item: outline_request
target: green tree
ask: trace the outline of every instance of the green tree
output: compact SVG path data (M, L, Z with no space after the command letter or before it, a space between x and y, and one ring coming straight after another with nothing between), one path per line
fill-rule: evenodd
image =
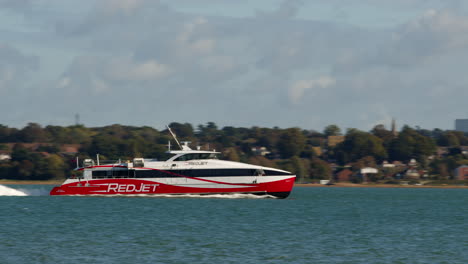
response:
M356 130L349 130L345 137L345 140L337 146L335 151L338 161L342 164L355 161L367 156L372 156L379 161L382 161L387 158L388 155L386 149L384 148L382 139L379 138L369 133Z
M390 146L391 143L394 138L394 133L393 135L392 131L387 130L384 125L380 124L381 125L377 125L370 131L372 132L370 133L379 138L383 141L383 144L386 149Z
M111 159L117 159L129 152L127 151L121 152L122 147L124 143L121 139L113 136L109 136L101 134L95 137L94 137L90 145L85 151L91 156L95 156L96 154L100 154L106 156Z
M180 123L172 122L174 123L169 124L169 126L173 132L177 135L177 137L185 141L186 140L191 140L194 136L194 130L191 124L187 123L182 124Z
M445 132L441 135L440 136L437 141L437 144L441 146L456 147L460 146L460 140L458 136L452 131L447 131L449 132Z
M419 163L425 163L425 158L431 155L435 152L436 147L435 143L432 138L427 137L420 134L415 130L405 125L402 130L399 134L397 138L392 141L389 152L391 160L409 161L411 158L415 158Z
M34 173L34 165L31 161L27 160L20 160L16 165L16 175L17 179L24 180L31 180Z
M30 143L31 142L47 142L49 138L48 132L44 130L39 124L35 123L29 123L28 125L18 132L18 135L21 141L24 142Z
M302 150L301 156L302 158L306 158L311 159L312 157L316 157L319 156L315 152L312 145L306 144L303 151Z
M310 163L310 176L308 176L312 179L330 179L332 174L332 170L329 164L325 161L318 158L312 158L311 162Z
M55 154L53 154L46 158L47 170L47 177L50 178L57 179L61 179L65 178L65 171L66 167L65 163L61 157Z
M16 142L17 140L14 135L17 133L17 129L15 128L10 128L6 126L0 124L0 142L4 143L9 142Z
M94 133L91 129L87 128L82 125L73 125L75 126L71 126L67 127L68 138L66 142L63 143L74 144L84 144L90 142L92 137Z
M329 126L325 127L324 132L323 132L326 137L331 136L336 136L341 135L341 129L336 125L327 125Z
M30 151L24 147L24 145L20 143L18 143L14 145L13 150L11 156L11 160L13 161L17 161L30 160L31 158Z
M284 131L281 135L278 142L277 147L280 154L283 158L290 158L293 156L297 156L301 153L304 148L304 143L305 145L306 140L305 136L299 128L289 128Z
M259 146L263 146L267 148L272 150L276 146L279 139L279 132L278 134L276 130L273 129L264 128L260 129L260 133L257 139L258 139L258 144Z
M208 122L206 126L202 125L198 125L197 137L203 142L212 144L216 141L217 137L221 134L217 126L214 122Z
M293 170L291 172L296 175L296 181L300 182L304 182L306 177L307 177L307 171L302 160L302 159L297 156L293 156L290 160Z

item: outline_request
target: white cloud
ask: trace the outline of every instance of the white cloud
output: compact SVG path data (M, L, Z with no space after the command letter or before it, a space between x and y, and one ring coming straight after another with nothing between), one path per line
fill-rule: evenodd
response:
M193 49L194 50L201 53L209 53L213 51L215 45L215 41L212 39L198 39L200 40L196 40L191 46Z
M170 70L166 65L160 64L153 60L151 60L138 65L137 66L129 72L129 76L131 79L140 80L146 80L157 79L161 77L163 77L169 74Z
M18 89L25 81L30 74L38 69L39 65L39 59L35 56L26 55L17 49L9 45L4 44L0 43L0 92L12 92Z
M279 6L275 11L271 12L257 11L257 17L266 18L274 20L283 19L290 19L294 18L297 14L304 1L298 0L288 0L286 1L282 1Z
M120 12L122 12L127 15L130 15L137 11L140 7L142 7L145 1L146 0L106 0L102 2L104 6L103 11L105 12L109 12L109 14L114 14Z
M410 37L413 35L420 36L427 36L426 40L435 42L432 44L440 44L439 49L443 49L443 51L447 51L447 49L462 48L467 46L468 42L468 17L463 17L447 11L440 11L431 9L426 11L420 18L411 22L407 25L405 30L399 34L399 38Z
M158 1L121 0L90 3L90 10L56 12L43 21L63 26L46 40L34 42L36 47L53 45L74 60L65 67L56 67L55 89L44 87L44 95L68 101L84 94L89 95L83 108L92 109L97 105L113 110L108 117L129 112L125 107L114 109L116 102L126 98L128 107L137 108L141 117L138 121L132 116L127 120L143 123L150 119L147 114L172 107L175 98L182 103L173 113L172 120L182 116L189 122L239 120L246 124L290 126L295 125L317 129L331 123L354 126L373 124L373 120L387 120L389 116L404 116L409 120L427 116L439 116L428 105L445 105L446 109L463 106L468 80L464 71L468 66L468 17L461 12L440 8L432 0L430 5L420 0L380 2L367 0L359 2L360 10L352 16L366 15L369 10L380 12L401 22L400 11L411 10L407 14L420 14L394 28L357 27L343 21L327 22L310 19L298 19L301 8L308 5L305 1L283 1L278 7L271 4L253 16L214 16L177 12L178 1L166 1L164 5ZM10 87L21 82L27 72L34 70L34 58L20 53L9 59L12 52L0 53L0 87ZM346 7L359 1L333 1L333 5L340 5L342 11L349 12ZM41 54L42 58L54 65L54 54ZM310 112L320 113L321 117L310 118ZM437 121L427 120L427 124L445 121L441 116ZM144 98L134 98L136 93L145 94ZM101 100L104 93L107 100Z
M89 92L94 94L111 93L117 94L123 90L136 89L143 86L152 85L161 79L170 75L171 71L170 67L151 59L146 61L137 61L131 56L114 57L100 56L83 56L75 58L69 70L58 80L57 88L61 89L65 88L70 96L76 96L77 94Z
M229 56L215 55L217 56L209 56L203 59L200 66L206 71L209 72L213 72L220 73L229 72L235 68L237 63L233 57Z
M112 93L112 89L111 88L105 81L101 79L100 79L95 78L91 79L91 87L93 90L95 94L99 95L105 93Z
M292 84L289 88L289 95L290 99L293 103L297 103L304 95L307 90L313 90L318 91L316 90L326 89L334 85L335 85L336 81L335 79L329 76L320 76L319 78L307 80L299 80Z
M183 51L183 54L192 55L203 54L207 54L213 52L215 45L215 40L210 38L204 37L203 35L206 35L206 28L209 27L208 22L204 17L198 17L184 24L183 29L178 35L176 39L176 42L180 51Z
M60 79L57 83L57 88L61 89L64 88L65 88L71 85L71 79L68 77L64 77Z
M104 63L104 75L111 81L145 81L156 80L163 77L167 76L170 72L169 67L154 60L150 60L142 62L138 62L134 61L129 57L124 57L122 58L114 58Z

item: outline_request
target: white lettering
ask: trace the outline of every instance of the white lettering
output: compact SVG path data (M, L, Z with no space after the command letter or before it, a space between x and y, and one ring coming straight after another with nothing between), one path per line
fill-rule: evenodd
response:
M129 184L128 186L127 184L126 191L127 192L131 192L135 191L136 187L134 184Z
M209 163L207 162L188 162L189 165L206 165Z
M139 188L134 184L122 184L112 183L108 185L107 193L112 191L115 192L124 193L141 192L145 193L150 192L155 192L159 184L140 184Z
M106 191L110 192L112 189L112 191L117 192L118 184L116 183L112 183L108 185L108 190Z

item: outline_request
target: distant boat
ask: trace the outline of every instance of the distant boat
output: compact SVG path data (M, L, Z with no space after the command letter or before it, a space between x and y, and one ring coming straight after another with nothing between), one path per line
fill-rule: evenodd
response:
M83 172L82 176L69 178L60 186L55 187L51 190L50 195L143 195L166 194L228 194L235 193L265 195L269 195L279 198L286 198L291 192L296 176L287 171L266 167L237 162L221 160L217 159L217 151L193 150L188 146L189 142L185 142L181 145L172 131L168 128L181 150L170 150L170 143L168 153L172 155L167 161L159 161L151 159L137 158L130 161L107 164L100 164L98 157L96 161L89 159L84 160L82 167L76 169Z

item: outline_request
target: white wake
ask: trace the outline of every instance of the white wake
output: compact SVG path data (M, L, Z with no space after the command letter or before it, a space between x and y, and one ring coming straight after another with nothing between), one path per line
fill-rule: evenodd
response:
M110 194L102 195L97 194L89 196L110 197L144 197L165 198L206 198L229 199L266 199L264 198L271 199L277 199L277 197L270 195L264 195L244 194L235 193L231 194L116 194L108 195Z
M28 194L26 192L12 188L2 185L0 185L0 196L28 196Z

